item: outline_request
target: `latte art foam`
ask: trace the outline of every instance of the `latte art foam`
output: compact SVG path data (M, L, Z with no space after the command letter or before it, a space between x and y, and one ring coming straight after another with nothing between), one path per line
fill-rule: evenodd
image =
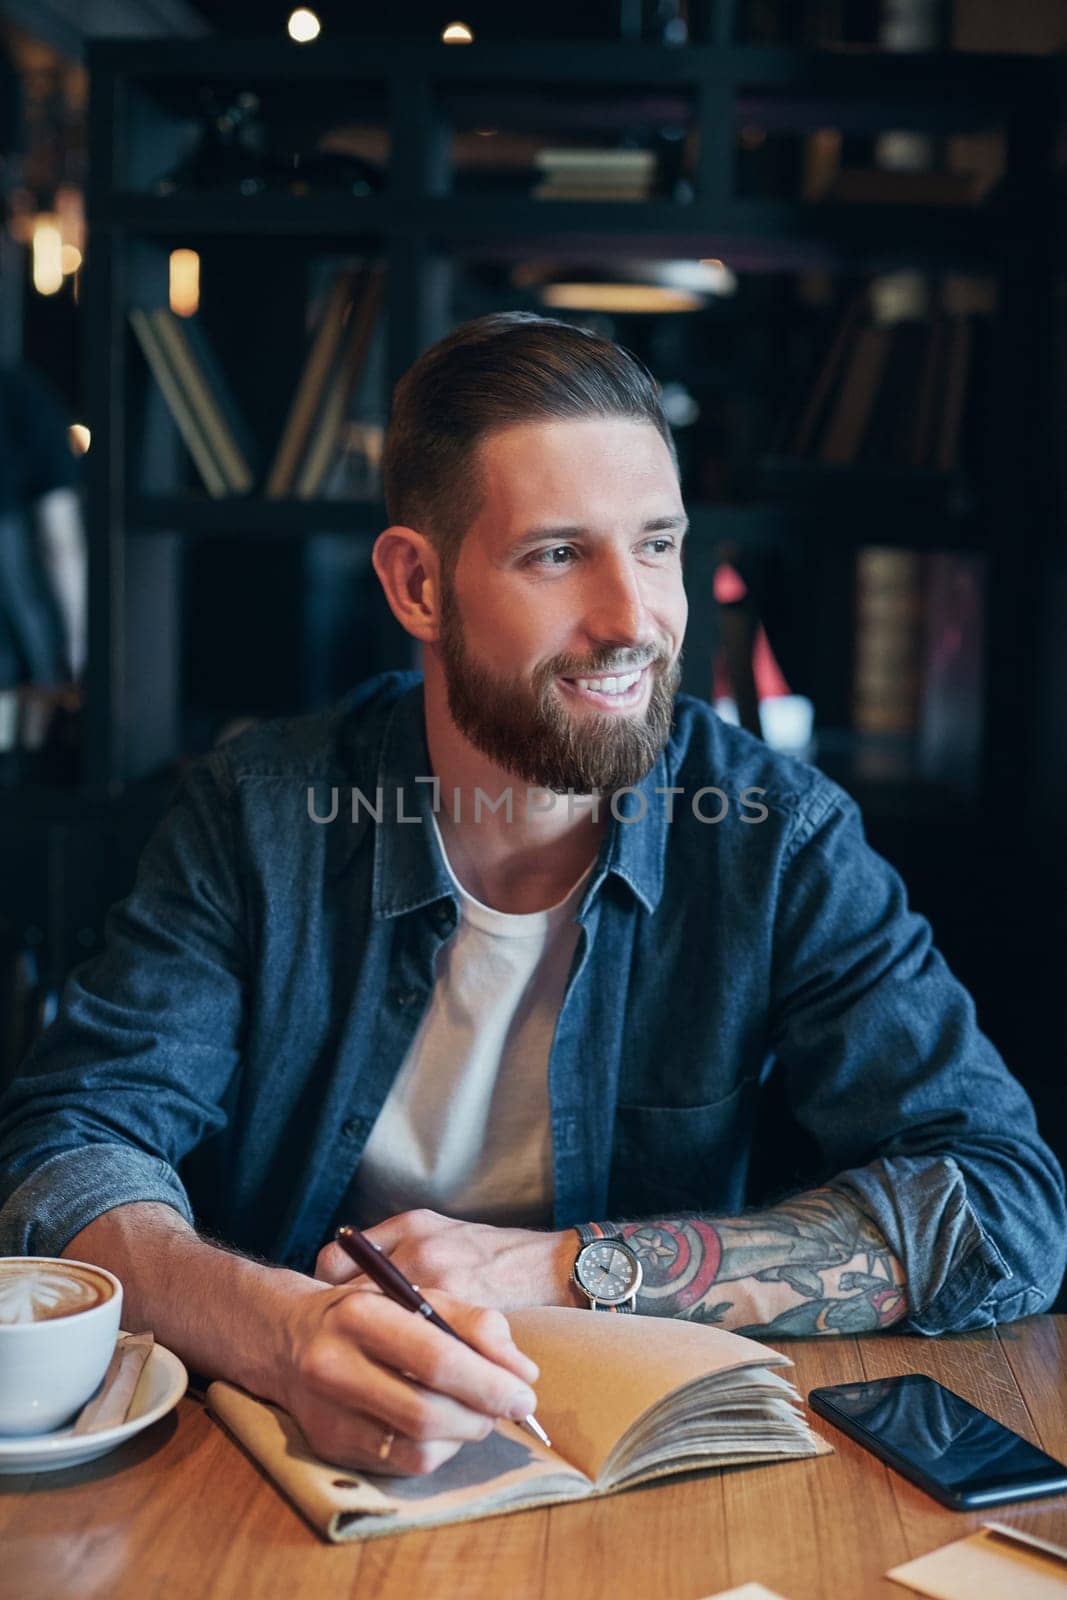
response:
M29 1264L0 1267L0 1325L24 1324L68 1316L89 1309L111 1297L111 1286L107 1279L85 1271L44 1264Z

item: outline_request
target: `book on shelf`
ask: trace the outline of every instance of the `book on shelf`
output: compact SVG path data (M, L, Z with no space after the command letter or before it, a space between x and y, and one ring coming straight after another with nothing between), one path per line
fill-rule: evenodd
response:
M975 207L983 201L986 191L981 175L974 172L943 170L897 170L873 167L845 167L840 170L828 185L822 198L845 204L962 207Z
M627 179L637 176L650 177L655 168L656 156L653 150L604 147L554 147L541 149L535 156L535 166L549 175L562 176L594 175L599 177L616 176Z
M337 274L328 295L297 386L275 455L268 474L265 491L267 498L283 498L291 494L298 469L335 360L359 274L352 268Z
M644 187L634 187L606 184L580 183L569 181L540 182L531 192L532 199L548 200L581 201L595 203L624 203L644 201L650 198L650 191Z
M581 1309L552 1307L511 1311L509 1320L515 1341L540 1366L537 1418L553 1443L548 1448L517 1424L501 1420L485 1440L468 1443L432 1474L407 1478L347 1470L316 1458L289 1414L222 1381L210 1384L207 1404L319 1532L333 1541L369 1539L416 1528L503 1514L533 1506L587 1500L675 1474L757 1462L795 1460L831 1452L806 1424L797 1392L785 1374L792 1364L785 1355L725 1330L680 1319L595 1316Z
M309 443L293 489L296 499L312 499L319 493L337 456L350 398L359 384L377 323L385 285L384 269L373 265L362 272L351 300L339 354L310 431Z
M537 151L535 165L541 176L531 193L537 199L633 200L646 199L650 196L656 168L656 157L654 151L603 148L554 148Z
M800 168L800 197L804 202L815 203L827 200L840 173L843 142L841 130L834 128L817 129L806 136L803 144Z
M885 328L888 345L886 357L853 460L862 467L910 469L918 413L921 407L925 362L932 325L928 320L904 318ZM923 467L926 463L924 459L915 464Z
M820 450L821 459L827 464L846 465L855 462L870 419L889 354L893 330L885 326L869 325L860 329L854 341L850 360L844 374L834 407L827 422Z
M135 307L129 312L129 319L150 371L162 394L180 435L199 472L205 487L212 498L223 498L229 493L227 480L213 447L178 378L156 326L146 311Z
M911 416L907 453L907 464L914 469L922 468L929 463L933 454L933 443L938 425L938 404L946 344L946 322L943 315L935 313L927 329L919 373L917 397Z
M172 370L213 450L229 492L240 494L249 492L256 480L256 445L204 329L195 318L179 318L166 307L159 307L150 314L161 344L167 353Z
M983 731L985 623L985 557L976 551L917 551L866 546L856 554L856 620L852 711L854 729L861 734L893 737L913 742L915 770L920 777L967 789L977 782Z
M922 555L916 551L883 547L863 547L856 553L855 614L856 618L853 667L852 721L859 734L914 736L918 730L921 681L921 659L923 610Z
M868 290L849 298L835 323L823 358L796 411L796 420L786 425L784 446L789 458L832 465L952 474L964 466L972 396L984 385L982 308L958 310L946 288L939 302L906 312L872 314Z
M970 321L964 317L954 317L950 323L944 360L945 373L943 398L940 415L940 425L934 455L934 464L940 471L949 472L960 466L961 444L972 358L973 330Z
M789 453L795 457L804 457L812 450L818 430L824 421L830 399L838 382L857 333L862 325L867 304L867 294L864 290L849 299L833 333L825 358L807 395L789 446Z
M982 746L984 690L985 620L985 560L980 552L932 552L926 558L921 704L918 737L918 769L924 778L963 788L973 787L978 780Z

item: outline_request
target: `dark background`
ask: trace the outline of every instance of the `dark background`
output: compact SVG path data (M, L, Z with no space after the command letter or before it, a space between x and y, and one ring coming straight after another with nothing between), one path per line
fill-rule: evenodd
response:
M526 53L530 92L482 85L475 100L450 107L458 162L442 229L465 227L462 249L427 232L423 256L389 242L390 333L378 340L356 402L363 423L384 422L389 384L432 334L485 309L542 308L543 281L579 267L616 279L632 264L715 254L736 273L736 289L693 315L590 315L698 408L677 436L694 528L686 688L708 695L728 622L710 599L713 572L729 560L750 584L749 626L762 622L790 687L815 701L819 760L860 799L870 839L899 869L953 969L974 994L980 1021L1033 1095L1046 1136L1067 1155L1062 1066L1067 1036L1064 897L1067 766L1061 709L1067 688L1063 355L1065 351L1063 64L1067 19L1056 0L928 5L929 39L884 126L897 127L927 68L952 86L932 159L946 164L953 119L974 131L969 106L991 96L1009 159L979 206L798 207L819 97L832 127L851 71L859 103L873 100L888 11L877 3L624 4L402 4L389 10L389 38L357 30L364 7L320 4L321 49L351 49L352 84L335 86L338 119L362 122L363 152L390 138L389 173L412 161L412 136L359 83L360 44L402 60L461 17L483 47ZM31 288L28 249L7 228L0 246L0 353L26 361L49 380L67 420L89 423L95 443L80 467L95 565L92 646L74 752L65 768L8 760L0 789L5 1071L53 1009L64 971L99 942L105 907L126 889L140 848L185 760L211 744L234 718L300 711L329 702L366 673L410 660L367 569L377 507L262 505L257 493L218 516L177 444L124 322L127 305L160 293L168 244L142 220L115 227L114 193L167 166L168 139L187 152L208 83L259 89L272 135L283 142L317 110L318 90L264 89L255 64L283 38L289 8L250 0L131 0L92 12L102 35L172 43L192 65L164 89L148 55L142 68L97 53L64 3L6 3L0 12L16 73L0 91L9 149L4 184L45 210L59 182L83 192L90 217L84 267L49 298ZM731 155L736 197L768 208L747 233L733 221L696 253L691 212L680 211L675 249L667 193L631 205L632 225L605 238L594 215L580 243L570 222L554 233L530 205L511 236L477 223L479 196L493 192L505 206L530 193L521 153L493 174L463 162L485 121L560 145L587 135L639 146L654 125L661 172L676 148L678 183L708 175L725 124L681 93L599 85L577 99L535 87L572 46L623 41L638 53L719 41L730 9L732 42L781 53L781 90L809 107L803 131L776 129L772 96L750 89ZM975 326L975 349L957 465L950 474L903 472L874 453L839 473L794 470L788 442L849 298L907 267L939 298L951 279L993 288ZM851 720L858 546L976 551L985 563L986 599L978 687L982 735L978 773L960 782L922 780L905 754L858 741ZM192 192L187 239L204 261L200 320L269 458L301 368L316 285L365 247L355 239L199 226ZM143 95L143 120L90 130L90 64ZM845 165L871 165L875 140L869 126L844 132ZM1013 62L1041 71L1046 117L1011 75ZM389 178L399 199L384 228L390 242L405 234L404 180ZM219 67L228 39L250 40L239 71ZM702 146L669 131L701 120ZM834 90L818 88L822 60L835 70ZM134 609L118 606L117 562Z

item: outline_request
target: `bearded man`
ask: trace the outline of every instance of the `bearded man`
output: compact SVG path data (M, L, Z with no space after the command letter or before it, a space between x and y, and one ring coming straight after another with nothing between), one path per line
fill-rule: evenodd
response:
M892 869L867 847L855 805L817 769L777 754L676 689L687 611L681 564L686 521L671 438L649 373L611 341L559 322L516 314L479 319L429 350L398 385L386 447L387 528L375 543L374 566L396 618L422 648L423 674L391 674L360 687L329 713L256 727L196 763L144 855L134 891L110 916L106 950L70 975L59 1013L0 1106L0 1252L68 1255L113 1269L125 1283L129 1314L204 1374L231 1378L289 1409L323 1455L373 1471L427 1472L503 1416L531 1412L536 1368L512 1345L504 1312L531 1303L686 1317L774 1337L905 1326L929 1334L984 1326L1045 1308L1065 1266L1064 1183L1023 1091L977 1026L972 1000L948 971ZM757 1113L772 1077L817 1155L817 1182L746 1212ZM468 1349L371 1289L330 1239L341 1221L362 1226L472 1343Z

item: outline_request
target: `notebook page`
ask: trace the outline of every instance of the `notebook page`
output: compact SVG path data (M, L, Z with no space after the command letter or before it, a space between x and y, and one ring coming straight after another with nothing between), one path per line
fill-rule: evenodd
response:
M674 1319L597 1313L580 1308L528 1308L507 1313L514 1340L540 1367L537 1416L559 1454L595 1481L623 1433L651 1406L691 1381L750 1365L792 1366L788 1358L754 1341L724 1330Z

